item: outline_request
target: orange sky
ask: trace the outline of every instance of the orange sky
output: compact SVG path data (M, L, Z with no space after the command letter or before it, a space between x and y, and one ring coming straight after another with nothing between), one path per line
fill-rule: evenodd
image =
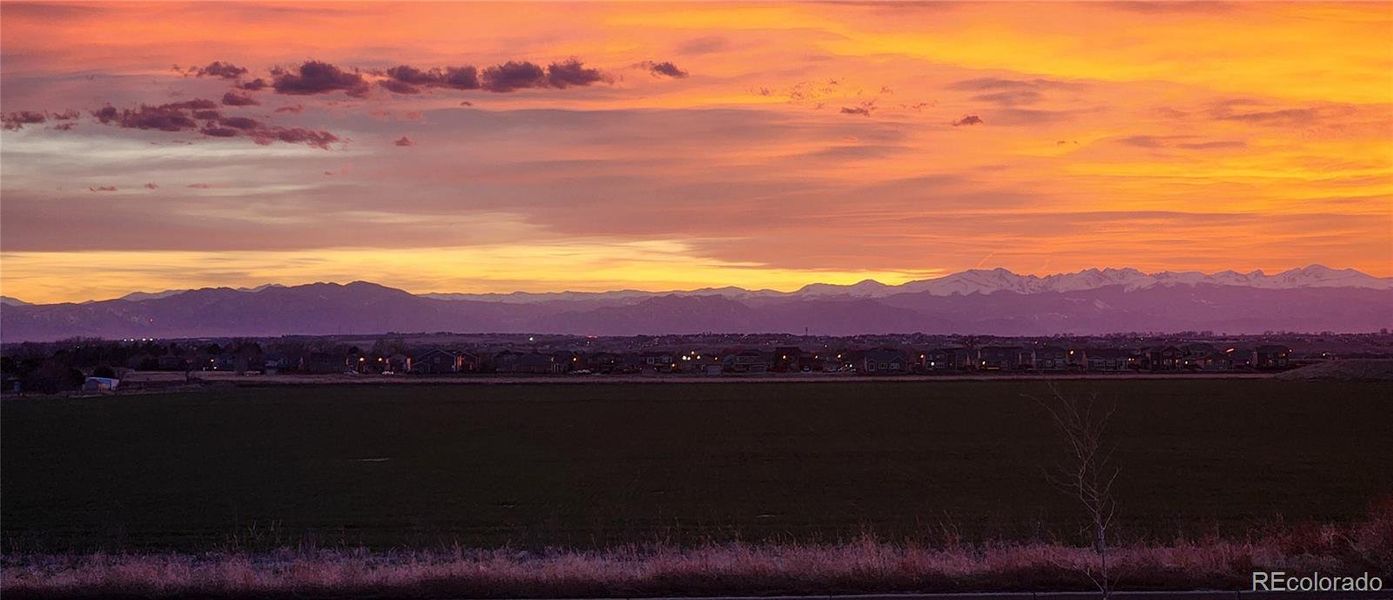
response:
M1160 270L1278 270L1315 263L1393 276L1393 4L731 4L28 4L0 3L0 103L9 125L0 134L0 292L33 302L114 297L133 290L366 279L415 291L667 289L730 285L791 289L813 281L847 283L868 277L895 283L979 266L1042 274L1108 266ZM216 118L173 107L190 122L111 118L104 125L90 112L220 98L229 92L257 104L216 107ZM422 69L476 66L481 82L475 90L417 83L391 89L398 64ZM334 65L359 88L305 89L289 81L310 58ZM536 63L545 77L508 90L484 72L508 61ZM215 60L248 69L236 79L188 73ZM292 130L333 134L320 148ZM233 89L258 77L271 84L257 92ZM571 58L580 79L556 78ZM42 122L25 122L19 112L48 113Z

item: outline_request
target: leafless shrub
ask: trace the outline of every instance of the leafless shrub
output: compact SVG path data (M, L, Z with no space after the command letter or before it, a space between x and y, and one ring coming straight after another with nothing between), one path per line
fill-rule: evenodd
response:
M1097 565L1085 564L1084 572L1105 598L1109 597L1115 584L1110 573L1108 535L1118 509L1111 489L1121 470L1111 464L1113 447L1105 442L1105 434L1114 409L1101 407L1096 394L1083 397L1067 395L1051 382L1049 386L1050 397L1043 399L1032 397L1048 414L1066 444L1068 458L1051 480L1063 490L1078 500L1085 509L1092 535L1092 547L1098 558Z

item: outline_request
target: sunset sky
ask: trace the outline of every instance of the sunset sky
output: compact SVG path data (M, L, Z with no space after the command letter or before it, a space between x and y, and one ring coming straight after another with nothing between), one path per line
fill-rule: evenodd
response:
M175 288L367 280L416 292L677 289L730 285L791 290L809 282L908 281L980 266L1043 274L1109 266L1159 270L1280 270L1315 263L1393 276L1393 4L673 4L5 4L0 24L0 293L32 302L74 301Z

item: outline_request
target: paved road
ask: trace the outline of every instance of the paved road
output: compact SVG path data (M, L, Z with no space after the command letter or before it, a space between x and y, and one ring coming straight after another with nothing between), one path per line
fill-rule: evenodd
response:
M1005 593L890 594L850 595L756 596L709 597L635 598L623 600L1098 600L1103 597L1098 593L1074 592L1009 592ZM1241 591L1173 591L1151 592L1114 592L1110 598L1114 600L1349 600L1393 600L1393 589L1376 592L1263 592Z
M910 375L871 376L850 374L799 373L758 375L731 374L715 375L672 374L668 375L545 375L527 376L505 375L431 376L399 375L311 375L295 374L273 375L241 375L234 372L194 372L193 378L207 382L222 382L253 385L349 384L356 383L379 384L535 384L674 383L678 384L723 383L880 382L993 381L1050 380L1188 380L1211 379L1271 379L1273 373L1121 373L1111 374L1089 373L1028 374ZM183 381L183 373L136 373L124 380L133 383L173 380Z

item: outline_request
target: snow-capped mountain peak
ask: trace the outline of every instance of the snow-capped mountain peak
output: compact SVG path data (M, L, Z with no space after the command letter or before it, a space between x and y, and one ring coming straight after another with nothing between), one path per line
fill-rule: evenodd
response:
M1206 284L1274 289L1325 287L1346 287L1372 289L1393 289L1393 278L1375 277L1353 269L1336 270L1322 265L1310 265L1269 276L1259 269L1244 274L1229 270L1210 274L1193 271L1146 273L1134 268L1093 268L1071 273L1064 273L1041 276L1016 274L1004 268L968 270L938 278L910 282L897 286L868 287L861 284L857 295L885 296L902 293L926 293L936 296L987 294L1002 292L1022 294L1081 291L1121 285L1128 291L1147 289L1157 286L1173 286ZM850 287L822 285L818 288L820 294L827 295Z

